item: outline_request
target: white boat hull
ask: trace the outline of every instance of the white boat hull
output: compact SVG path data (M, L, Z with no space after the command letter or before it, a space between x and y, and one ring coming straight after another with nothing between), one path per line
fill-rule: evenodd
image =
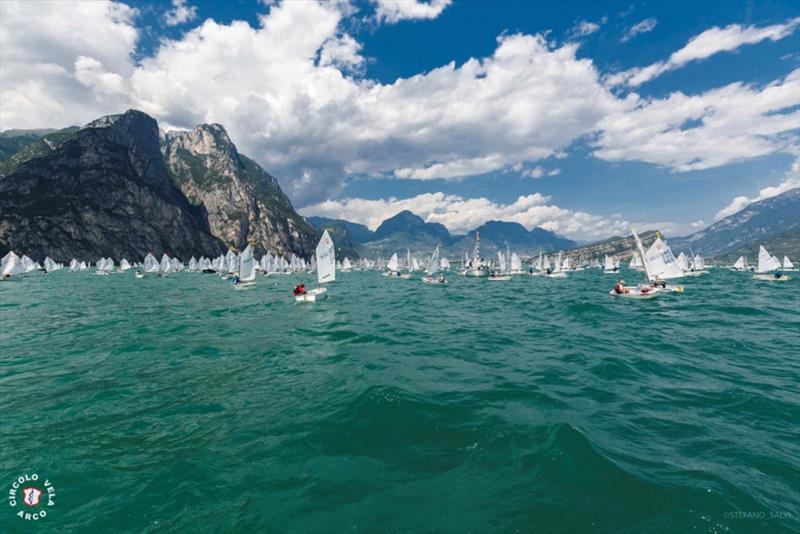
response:
M478 267L476 268L469 268L464 271L464 276L471 277L487 277L490 275L490 271L484 267Z
M235 284L233 286L235 290L245 290L254 289L256 284L255 281L250 281L248 282L239 282Z
M781 282L791 280L791 277L787 275L782 275L778 277L771 273L765 274L754 274L753 279L757 280L766 281L770 281Z
M624 298L641 299L646 299L653 298L665 290L659 287L645 286L640 286L634 289L629 289L629 293L618 293L612 289L609 293L613 296Z
M423 283L431 285L445 285L448 283L446 279L441 279L437 277L433 277L427 276L422 278Z
M506 281L511 279L511 276L505 275L490 276L488 278L489 281Z
M298 303L315 302L326 299L327 297L327 288L315 288L308 291L304 294L295 296L295 299Z

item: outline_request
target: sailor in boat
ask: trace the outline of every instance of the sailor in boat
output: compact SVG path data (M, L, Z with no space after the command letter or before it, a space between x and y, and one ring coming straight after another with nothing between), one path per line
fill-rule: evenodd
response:
M624 280L620 279L618 281L614 287L614 292L617 294L625 294L630 293L630 289L626 288L624 284L626 284Z
M305 295L306 293L305 285L301 283L301 284L296 285L293 291L293 296L298 297L296 296Z
M238 284L239 284L240 280L238 275L234 275L232 278L232 283L234 286Z
M665 280L656 277L652 284L653 287L659 287L659 286L664 289L666 289L667 284Z
M546 270L546 274L549 275L551 275L553 272L552 268L547 268Z

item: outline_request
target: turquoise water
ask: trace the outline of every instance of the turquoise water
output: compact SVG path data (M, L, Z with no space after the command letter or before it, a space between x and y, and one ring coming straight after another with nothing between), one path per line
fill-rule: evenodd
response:
M327 302L296 306L289 295L297 277L258 278L257 289L238 293L214 275L180 273L165 279L58 272L0 284L0 480L4 495L18 474L36 472L52 481L58 491L56 504L36 526L40 531L207 532L784 532L800 530L800 278L784 284L753 281L750 275L720 271L683 281L687 291L641 302L611 298L612 276L589 270L558 281L522 275L504 283L451 276L449 287L426 286L418 280L387 279L376 273L340 273ZM23 532L32 525L14 516L5 498L0 503L0 531ZM642 275L624 273L630 283Z

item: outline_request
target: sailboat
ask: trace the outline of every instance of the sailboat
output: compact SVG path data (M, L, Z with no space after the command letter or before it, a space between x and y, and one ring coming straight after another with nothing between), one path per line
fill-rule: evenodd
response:
M140 269L136 274L136 278L141 278L146 274L158 274L160 269L160 265L157 259L150 253L148 253L145 258L143 263Z
M352 265L350 260L348 259L350 258L345 257L342 261L341 265L341 269L344 273L345 271L349 272L352 268Z
M434 285L443 285L448 283L444 276L445 275L434 276L440 271L439 252L439 247L438 244L429 260L427 270L427 275L421 279L424 283Z
M476 231L476 241L472 257L466 260L464 275L470 277L485 277L491 275L488 267L480 255L480 242L479 233Z
M126 271L132 268L130 264L126 258L122 258L119 265L119 271L122 272Z
M793 264L788 257L789 256L784 256L783 259L782 271L795 271L797 270L794 266Z
M618 267L615 262L613 257L605 255L604 260L604 274L613 274L618 271Z
M508 273L510 260L510 254L507 247L506 255L498 249L498 270L492 272L488 278L491 281L507 281L511 279L511 277Z
M0 279L5 281L12 280L26 272L19 257L12 251L11 251L3 257L0 266Z
M391 257L386 266L388 270L382 275L386 276L393 277L400 277L399 266L399 260L398 255L395 251Z
M645 252L637 233L633 229L633 234L642 258L649 286L639 286L640 296L652 296L653 289L664 291L683 292L683 286L668 286L665 280L679 278L685 276L669 246L661 238L659 233L649 249Z
M666 289L665 285L659 286L652 283L658 280L658 276L651 271L651 266L661 269L656 258L664 250L660 246L654 250L656 243L645 253L643 246L635 230L632 230L635 240L643 261L643 266L648 283L642 284L635 288L626 288L627 292L618 293L614 288L610 292L611 295L625 298L646 299L652 298L656 296ZM662 242L660 243L664 246L673 260L675 260L674 256L669 248Z
M544 275L549 278L566 278L567 274L562 270L562 252L559 252L558 256L554 261L552 268L551 267L545 256L545 270Z
M255 287L256 283L255 281L256 275L252 248L249 244L239 255L238 277L234 279L234 289L239 290L251 289Z
M520 258L516 252L511 254L509 270L509 274L522 274L522 263Z
M327 298L327 288L321 286L323 284L335 281L336 265L334 244L327 230L326 229L316 248L316 254L317 276L318 286L304 293L295 296L296 302L315 302L319 300L323 300Z
M762 246L760 246L758 258L758 265L756 272L753 276L754 279L768 281L786 281L792 278L784 274L781 271L781 262L775 257L770 255L768 251Z
M440 266L441 270L449 270L450 268L450 264L447 258L446 257L442 257L440 261Z
M699 255L694 255L690 266L688 272L684 273L688 276L698 276L704 274L708 274L709 271L705 270L705 266L704 259Z

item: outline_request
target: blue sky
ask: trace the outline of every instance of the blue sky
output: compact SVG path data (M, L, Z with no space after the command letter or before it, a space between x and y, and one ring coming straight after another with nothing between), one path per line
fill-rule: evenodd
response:
M164 128L188 128L203 121L224 123L238 147L275 175L302 213L348 218L371 226L405 208L460 233L494 217L543 227L582 241L628 232L630 226L659 228L671 235L687 234L750 202L799 185L800 69L800 6L795 2L486 2L375 0L352 2L171 2L44 2L27 14L31 3L2 2L0 128L82 125L97 116L135 107L153 115Z

